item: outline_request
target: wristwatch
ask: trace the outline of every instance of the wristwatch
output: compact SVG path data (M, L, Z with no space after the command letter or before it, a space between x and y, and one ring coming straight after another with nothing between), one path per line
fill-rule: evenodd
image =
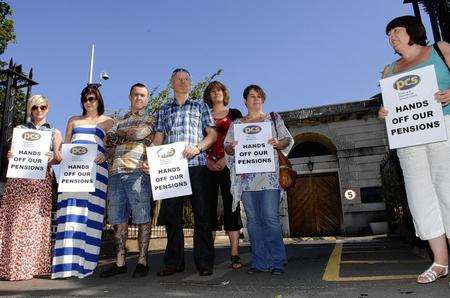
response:
M198 145L200 144L197 144L194 146L197 147L197 148L201 154L202 151L202 148Z

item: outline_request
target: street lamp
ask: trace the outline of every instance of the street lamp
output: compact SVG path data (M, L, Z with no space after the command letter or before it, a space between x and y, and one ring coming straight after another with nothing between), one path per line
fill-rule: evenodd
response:
M88 85L95 85L98 87L100 87L104 81L108 80L110 78L109 74L105 71L102 71L100 75L100 82L98 83L93 83L94 62L95 45L96 44L92 44L91 49L91 56L89 68Z

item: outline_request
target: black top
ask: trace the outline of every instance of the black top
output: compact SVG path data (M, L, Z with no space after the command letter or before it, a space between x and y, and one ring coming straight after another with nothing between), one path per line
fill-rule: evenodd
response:
M232 121L237 120L235 119L241 118L243 117L242 113L237 109L230 108L228 114L231 120Z

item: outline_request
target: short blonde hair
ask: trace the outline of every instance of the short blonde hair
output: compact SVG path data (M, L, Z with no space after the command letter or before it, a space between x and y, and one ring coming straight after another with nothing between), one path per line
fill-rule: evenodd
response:
M30 121L31 119L31 110L33 106L37 106L45 104L47 107L48 109L49 107L49 101L45 96L36 94L38 95L34 95L28 99L27 110L27 120Z

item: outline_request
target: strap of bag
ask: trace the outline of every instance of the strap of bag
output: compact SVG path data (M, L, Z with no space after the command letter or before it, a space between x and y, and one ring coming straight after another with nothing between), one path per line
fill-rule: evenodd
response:
M445 60L445 58L442 52L436 42L435 44L434 42L433 47L444 63L447 67L447 70L450 71L450 69L449 64L448 66Z
M278 139L278 134L276 122L276 117L274 112L270 112L271 119L274 125L274 127L276 132L276 136Z
M290 163L290 162L280 149L276 149L278 153L279 165L280 169L285 168L291 168L292 166ZM276 123L276 115L274 112L270 112L271 119L274 125L274 126L276 133L277 139L278 137L278 133Z

